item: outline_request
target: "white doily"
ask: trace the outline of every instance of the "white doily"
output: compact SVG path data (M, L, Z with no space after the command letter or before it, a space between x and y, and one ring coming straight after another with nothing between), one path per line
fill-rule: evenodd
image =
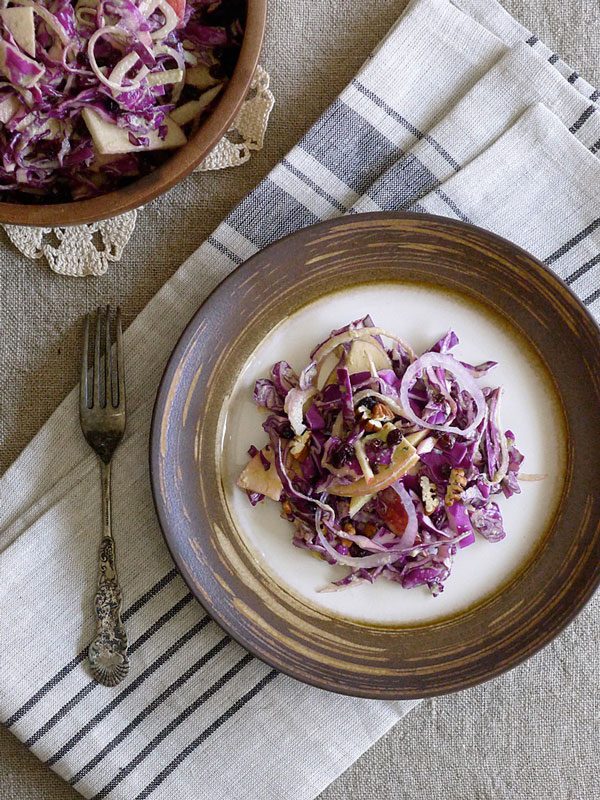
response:
M110 263L119 261L136 225L137 211L133 210L114 218L86 225L60 228L42 228L8 225L2 225L11 241L22 254L33 259L45 259L52 270L58 274L79 277L104 275ZM196 171L208 171L238 166L247 162L253 152L262 148L270 113L275 100L269 88L269 75L260 65L256 71L247 97L231 127L222 139L198 167Z

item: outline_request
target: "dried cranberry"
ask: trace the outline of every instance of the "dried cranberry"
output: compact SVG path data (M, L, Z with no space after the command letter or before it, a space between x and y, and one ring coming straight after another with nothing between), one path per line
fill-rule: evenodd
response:
M280 434L282 438L289 440L293 439L295 436L295 434L291 426L291 425L288 424L282 429Z
M369 410L372 410L375 405L379 402L378 399L372 396L370 396L363 399L359 404Z
M403 437L402 433L399 429L395 428L389 432L386 439L386 443L390 446L394 446L399 444Z
M342 458L340 453L338 452L334 452L331 456L331 460L330 458L331 463L334 468L339 469L343 464Z
M369 448L374 449L372 450L377 450L381 449L384 445L383 441L379 439L374 439L369 442Z
M331 458L331 463L335 468L339 468L351 462L355 455L353 447L347 444L342 444L333 454Z
M437 442L438 447L443 450L449 450L454 446L455 438L452 434L444 433L438 437Z

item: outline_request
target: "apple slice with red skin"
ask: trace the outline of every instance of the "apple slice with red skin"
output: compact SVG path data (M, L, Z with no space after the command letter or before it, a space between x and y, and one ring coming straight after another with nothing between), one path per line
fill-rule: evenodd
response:
M183 20L185 12L186 6L186 0L166 0L169 5L170 5L177 15L180 21Z

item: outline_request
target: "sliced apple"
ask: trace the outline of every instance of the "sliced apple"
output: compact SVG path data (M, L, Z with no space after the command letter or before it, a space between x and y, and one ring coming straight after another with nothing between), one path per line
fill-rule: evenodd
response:
M262 451L263 456L268 460L272 466L266 471L259 452L248 463L238 478L237 485L243 489L252 492L256 492L264 495L275 501L279 501L283 487L273 462L273 454L270 448L266 447Z
M367 340L355 340L351 346L347 356L345 365L350 374L365 372L376 373L380 370L387 369L391 369L392 365L390 360L386 352L374 338L371 337Z
M219 79L213 77L209 71L209 67L203 64L198 64L198 65L186 68L185 83L201 90L209 89L219 83Z
M349 505L349 515L351 519L375 496L372 494L368 494L360 496L353 497Z
M388 422L378 431L374 433L366 435L363 439L357 441L354 446L355 452L366 482L369 483L375 478L375 474L372 469L369 462L366 451L366 446L370 441L379 440L385 442L389 433L396 427L393 424Z
M414 433L409 434L405 437L408 442L415 447L422 441L429 436L433 432L428 429L426 430L418 431Z
M186 0L167 0L167 2L175 12L180 20L183 20L185 12L186 6Z
M343 412L339 412L333 424L332 429L332 436L339 437L337 438L342 438L343 434L344 421L343 418Z
M12 118L21 107L21 103L12 94L0 101L0 123L6 123Z
M354 340L343 362L349 373L353 374L365 372L375 375L380 370L393 368L391 362L383 347L372 336L364 340ZM337 369L342 353L342 345L325 357L319 368L317 383L319 390L332 383L337 383Z
M182 126L190 122L197 117L202 109L198 100L192 100L176 108L171 112L170 117L177 125Z
M337 496L348 497L356 497L366 495L372 495L386 488L404 475L418 462L419 457L415 449L404 437L394 451L391 464L383 469L368 482L363 478L349 485L333 484L328 488L329 493Z
M33 7L12 7L0 9L0 16L6 28L12 35L17 45L30 56L35 57L36 53L36 42L34 20L34 11Z
M149 86L154 86L180 83L183 79L184 73L182 69L170 69L151 73L147 76L146 81Z
M185 144L187 140L181 128L168 117L164 120L168 132L164 139L159 136L158 131L151 131L148 136L148 145L135 145L130 142L128 131L102 118L97 112L90 108L83 108L82 115L93 140L95 148L101 155L111 155L150 150L175 148Z
M340 359L339 354L334 351L327 356L325 358L318 368L317 383L317 387L320 392L325 386L333 383L337 383L337 376L336 372Z

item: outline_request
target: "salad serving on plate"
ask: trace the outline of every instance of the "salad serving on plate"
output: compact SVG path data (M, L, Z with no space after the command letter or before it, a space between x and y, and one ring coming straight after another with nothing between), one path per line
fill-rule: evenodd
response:
M506 536L497 497L520 493L518 478L530 479L542 476L518 476L523 457L515 445L515 435L500 425L502 388L485 385L494 361L473 365L460 361L452 352L459 339L450 331L419 356L394 333L378 328L368 316L335 331L311 352L310 361L298 375L285 360L274 364L270 377L255 382L254 403L268 413L263 426L270 440L263 448L250 447L250 460L237 481L254 505L268 498L281 503L282 515L294 525L293 544L330 563L347 567L349 572L327 589L339 589L384 578L408 588L426 585L434 596L442 592L456 556L479 536L496 543Z
M4 200L46 203L91 198L116 188L155 169L165 151L182 146L216 103L234 67L242 40L245 3L235 0L1 0L0 11L0 185Z

